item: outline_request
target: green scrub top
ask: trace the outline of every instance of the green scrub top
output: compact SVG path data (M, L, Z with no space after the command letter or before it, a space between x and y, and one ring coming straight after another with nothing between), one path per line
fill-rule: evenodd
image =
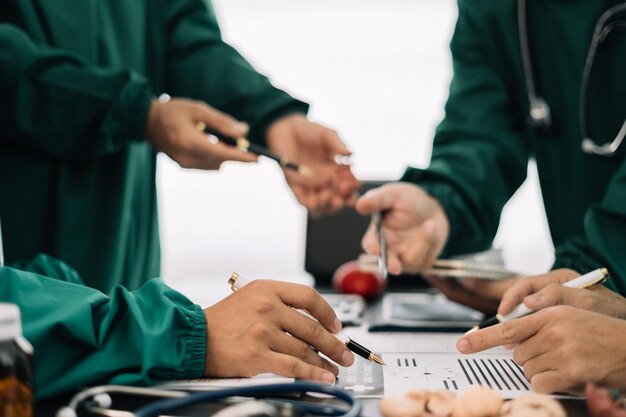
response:
M583 273L602 266L609 268L612 277L607 286L626 294L626 183L625 144L614 157L589 155L582 152L578 110L581 77L593 29L599 16L611 6L622 2L615 0L549 0L528 2L528 20L531 56L538 91L552 107L553 127L547 131L532 129L527 122L529 104L520 53L517 20L517 0L459 0L459 17L451 43L454 74L446 107L446 115L436 132L431 163L427 170L409 168L401 180L420 185L441 201L451 222L451 234L445 253L449 255L486 249L494 239L503 206L526 179L528 158L536 158L544 203L551 234L556 250L555 267L568 267ZM599 145L615 139L626 115L626 37L623 33L611 35L598 51L590 82L587 118L590 134Z
M0 4L0 201L7 261L33 258L39 253L50 254L74 267L90 286L108 292L118 283L133 290L160 273L159 240L155 181L156 155L144 138L147 114L151 100L162 93L201 100L250 124L252 140L262 144L268 124L290 112L307 112L307 105L274 88L266 78L258 73L231 47L223 43L211 4L202 0L147 0L129 1L107 0L4 0Z
M223 42L212 6L206 0L2 0L0 8L0 205L6 260L12 267L0 268L0 301L17 303L22 311L25 335L35 346L36 391L38 400L88 384L105 383L150 384L159 379L199 377L203 374L206 350L206 326L203 310L155 278L159 273L159 240L155 183L156 155L144 138L150 100L161 93L201 100L250 124L250 139L262 145L267 126L279 118L292 112L307 112L308 106L272 86L267 78L256 72L233 48ZM50 254L67 264L43 255L27 263L17 261L35 258L40 253Z

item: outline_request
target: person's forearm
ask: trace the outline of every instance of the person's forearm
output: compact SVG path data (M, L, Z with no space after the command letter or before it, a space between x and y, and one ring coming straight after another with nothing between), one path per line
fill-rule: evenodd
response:
M35 43L24 31L10 24L0 24L0 90L4 96L0 103L0 124L3 130L2 141L43 152L62 159L86 159L113 153L125 146L130 141L143 139L146 126L146 120L152 94L147 81L137 73L121 69L106 69L93 66L75 54Z
M0 301L14 303L20 306L25 337L35 346L36 387L38 400L73 390L81 386L92 384L154 384L158 379L197 378L203 375L206 351L206 323L202 309L158 280L152 280L138 290L131 292L118 286L107 296L91 288L11 268L0 268Z
M308 105L275 88L265 76L259 73L233 48L222 40L219 26L210 3L202 0L170 0L167 18L171 22L168 37L168 54L170 58L167 69L168 77L167 90L169 94L201 100L222 111L250 125L249 138L255 142L265 144L265 133L271 123L291 113L307 113Z

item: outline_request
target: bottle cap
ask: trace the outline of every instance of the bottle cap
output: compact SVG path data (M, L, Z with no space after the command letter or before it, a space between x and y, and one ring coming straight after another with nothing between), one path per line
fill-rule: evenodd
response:
M17 305L8 303L0 303L0 341L12 340L21 336L22 332L20 315L20 311Z

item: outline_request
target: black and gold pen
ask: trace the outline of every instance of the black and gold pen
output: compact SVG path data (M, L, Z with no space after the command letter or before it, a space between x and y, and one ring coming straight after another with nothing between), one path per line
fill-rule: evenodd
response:
M230 137L216 132L208 128L205 123L201 122L196 124L196 128L200 131L213 136L222 142L230 146L236 147L245 152L250 152L262 156L264 156L277 162L281 167L293 170L305 177L311 177L313 174L312 170L308 167L304 165L295 163L286 158L275 154L263 147L250 142L249 140L243 137L237 138Z
M371 351L353 340L349 337L342 334L342 333L332 334L345 345L352 352L368 360L381 365L385 364L381 358ZM235 271L229 279L228 282L234 292L246 285L249 281L237 273ZM295 311L307 318L317 321L314 317L302 310L293 308Z

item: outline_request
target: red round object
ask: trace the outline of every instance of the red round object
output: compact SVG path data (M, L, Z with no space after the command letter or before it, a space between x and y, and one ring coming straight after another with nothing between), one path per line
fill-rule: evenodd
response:
M383 293L385 286L385 282L378 272L374 272L366 271L361 268L359 262L355 260L345 263L336 270L333 276L333 285L336 290L342 293L351 294L357 294L367 298L378 296Z

